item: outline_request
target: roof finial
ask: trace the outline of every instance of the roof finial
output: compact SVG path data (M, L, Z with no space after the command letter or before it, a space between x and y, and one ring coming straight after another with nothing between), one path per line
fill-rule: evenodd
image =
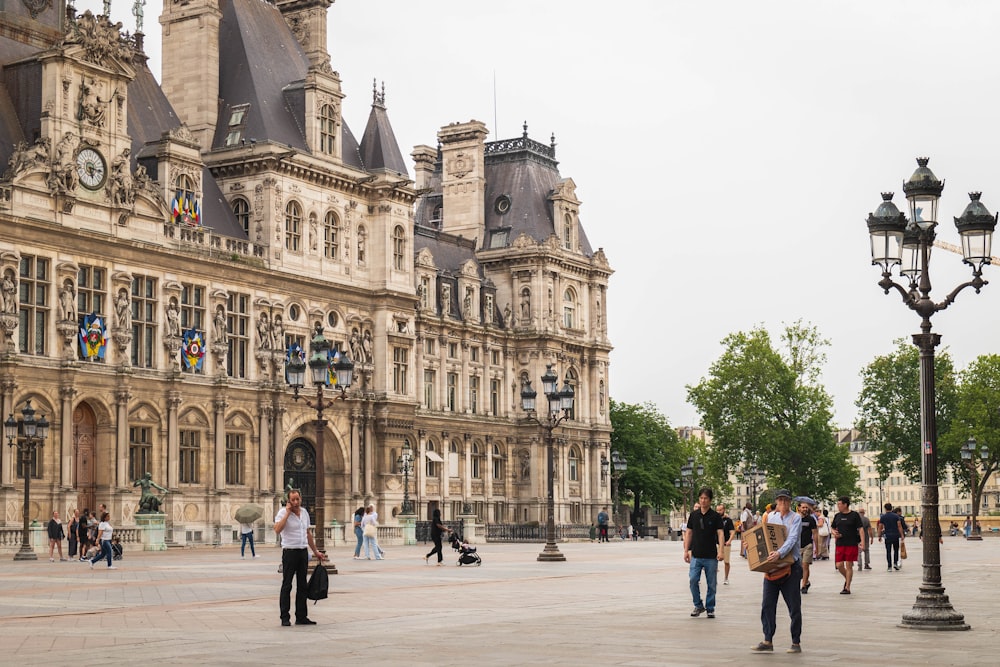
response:
M377 79L373 78L373 105L385 108L385 86L384 81L382 82L381 93L379 92Z
M526 138L528 137L528 125L526 119L523 123L523 137Z

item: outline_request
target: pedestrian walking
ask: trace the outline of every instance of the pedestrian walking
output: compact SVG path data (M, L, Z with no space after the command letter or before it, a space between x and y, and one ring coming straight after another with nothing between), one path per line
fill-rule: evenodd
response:
M385 559L385 552L381 547L378 541L377 529L372 537L372 539L375 549L381 559ZM368 507L371 511L371 517L376 526L378 526L378 513L375 506L372 502Z
M89 530L88 521L90 514L90 510L85 508L82 513L79 521L77 531L78 537L79 559L81 562L86 560L86 554L91 544L89 538Z
M851 588L854 564L857 560L859 547L864 538L861 518L857 511L850 510L850 497L845 495L840 497L837 502L838 512L831 521L831 533L836 540L835 561L835 566L845 580L844 586L840 594L851 595Z
M353 558L356 560L361 560L361 550L363 542L363 530L361 522L365 514L365 507L360 507L355 510L353 517L353 528L356 539L356 545Z
M607 507L603 507L597 516L598 529L599 535L599 542L609 542L608 536L609 518Z
M50 562L54 562L54 550L58 548L59 561L64 562L67 560L63 556L62 541L65 537L64 529L59 517L59 513L53 510L52 516L47 525L47 531L49 542L49 558Z
M425 556L425 563L429 562L429 558L437 553L437 566L443 565L443 546L442 537L444 532L451 533L451 529L445 526L442 521L441 517L440 508L433 511L431 526L431 536L434 546L430 553Z
M792 564L776 571L764 576L762 594L761 618L764 640L750 649L754 652L773 652L773 638L776 631L776 615L778 595L784 599L790 618L791 645L787 653L801 653L801 636L802 624L800 583L802 579L802 572L800 548L802 521L801 514L791 511L791 493L786 489L777 490L775 501L776 509L767 515L764 522L774 524L780 523L786 527L786 539L778 549L769 553L767 560L772 562L789 555L794 559Z
M90 568L93 569L95 563L103 558L106 558L108 569L117 569L112 564L112 549L111 544L113 532L113 528L110 522L110 513L104 512L98 525L97 530L97 540L100 545L100 550L90 561Z
M819 539L817 560L829 560L829 547L832 535L831 531L829 513L827 509L823 509L821 515L817 516L817 520Z
M874 541L874 537L870 520L866 515L866 509L862 507L857 510L861 520L864 533L863 539L859 547L858 570L862 570L862 557L864 561L864 569L871 570L870 563L869 547Z
M883 506L885 511L878 520L879 538L880 543L884 540L886 551L887 571L900 570L899 559L900 546L905 538L905 534L902 527L903 523L902 518L894 511L891 503L887 503Z
M815 502L811 497L804 496L797 498L798 510L801 517L800 540L800 558L802 565L802 576L800 592L807 595L811 586L810 577L810 570L814 555L815 547L819 540L817 521L815 515Z
M967 540L971 536L972 526L972 521L970 516L967 516L964 522L963 527L964 535Z
M374 514L374 509L373 505L369 505L366 509L366 513L362 519L361 524L363 535L365 559L370 560L374 557L375 561L383 559L377 544L377 521Z
M72 520L68 527L67 535L68 539L68 551L67 555L69 558L73 558L77 556L77 550L79 542L79 520L80 514L78 509L75 509L73 515Z
M704 487L699 490L699 508L691 513L688 518L684 541L684 561L689 564L689 582L694 608L690 615L695 618L707 611L707 618L715 618L718 563L723 558L722 547L725 542L721 517L711 506L714 491L708 487ZM706 595L703 603L700 588L701 572L704 572L707 585Z
M279 611L282 626L290 626L291 599L290 598L293 578L296 586L295 613L295 625L315 625L316 622L308 618L307 597L307 568L310 549L321 563L327 557L317 549L310 529L310 519L308 511L301 504L301 493L297 490L289 490L287 497L287 503L275 516L274 531L281 537L282 551L282 583L279 596Z
M724 585L729 585L729 576L731 564L731 543L735 534L735 525L731 518L727 515L725 505L720 503L716 508L716 512L720 515L723 527L723 532L724 542L720 549L724 566Z
M241 538L241 559L245 558L245 549L248 542L251 550L252 558L256 558L254 540L254 525L250 522L240 524Z

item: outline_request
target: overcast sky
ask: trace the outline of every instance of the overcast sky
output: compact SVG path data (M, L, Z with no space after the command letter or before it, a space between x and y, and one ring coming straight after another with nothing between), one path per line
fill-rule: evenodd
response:
M985 0L948 3L937 0L817 2L676 1L504 0L338 0L329 11L329 49L346 91L345 118L359 139L368 117L373 77L385 83L388 112L404 157L418 144L435 145L437 129L453 121L483 120L491 131L490 139L518 137L526 120L531 138L547 143L554 131L561 174L577 182L582 222L594 248L603 247L614 269L608 301L612 353L611 397L629 403L653 401L675 426L697 424L697 414L687 402L685 385L698 383L721 353L723 336L761 324L777 336L784 324L803 319L832 341L823 381L834 398L836 422L847 427L854 421L862 367L919 329L919 318L893 293L885 296L876 284L881 275L871 264L865 218L880 203L880 191L893 191L902 210L902 184L916 168L915 156L929 156L934 174L946 180L938 238L959 244L951 218L960 215L974 189L993 213L1000 209L996 74L1000 66L1000 3ZM996 352L1000 319L1000 269L987 267L984 277L995 282L978 295L968 289L932 323L961 369L978 355ZM938 301L971 274L958 256L937 249L930 267ZM160 0L150 0L145 9L146 44L154 73L159 73ZM132 28L131 2L115 0L111 16ZM77 8L101 11L100 0L77 0Z

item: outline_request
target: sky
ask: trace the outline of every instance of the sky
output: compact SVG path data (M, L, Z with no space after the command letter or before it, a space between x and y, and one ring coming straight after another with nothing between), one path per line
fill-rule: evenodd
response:
M877 286L881 273L871 263L865 220L890 190L903 210L902 184L914 172L916 156L929 156L931 170L946 183L940 207L938 239L960 244L951 218L962 215L970 191L983 191L982 201L993 213L1000 209L1000 133L997 129L1000 3L989 1L891 0L797 1L539 0L337 0L329 10L329 51L345 91L344 118L359 137L370 110L373 78L384 83L389 116L404 157L418 144L436 145L436 131L451 122L481 120L490 128L489 141L520 136L525 121L531 138L547 143L554 132L561 176L574 178L582 204L580 218L593 248L603 247L613 268L607 304L611 343L611 398L629 403L652 402L674 426L699 424L685 388L706 377L726 335L763 325L776 340L785 325L802 320L830 341L822 381L834 401L836 425L847 427L854 423L862 368L920 330L918 316ZM997 353L1000 318L1000 267L983 271L990 284L978 296L969 288L931 321L960 370L979 355ZM930 265L936 301L972 275L959 256L935 248ZM146 49L153 72L159 76L160 0L149 0L145 8ZM111 17L133 29L132 2L114 0ZM101 0L76 0L76 8L101 11Z

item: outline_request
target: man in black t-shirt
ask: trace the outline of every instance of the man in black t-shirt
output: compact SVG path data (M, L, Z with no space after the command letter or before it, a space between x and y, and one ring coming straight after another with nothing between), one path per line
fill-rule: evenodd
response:
M904 521L902 517L894 511L891 503L885 503L885 513L880 516L878 524L879 532L879 542L885 537L885 543L888 566L888 571L899 570L899 559L900 543L905 538Z
M835 563L837 569L845 579L844 587L840 594L850 594L854 563L857 562L859 545L864 541L863 524L860 516L856 511L850 510L850 496L842 496L837 500L838 512L831 522L831 533L836 540Z
M696 617L707 610L707 618L715 618L715 602L717 581L718 561L723 559L722 547L725 541L721 516L711 508L713 493L711 488L703 487L699 492L699 503L696 509L689 514L684 540L684 561L690 564L689 573L689 583L694 605L691 616ZM701 570L704 570L707 583L707 593L703 605L700 589Z
M819 544L818 525L814 515L815 509L810 498L800 497L798 507L799 514L802 518L801 522L800 545L803 575L800 593L807 594L811 585L809 578L810 567L813 559L815 545Z

